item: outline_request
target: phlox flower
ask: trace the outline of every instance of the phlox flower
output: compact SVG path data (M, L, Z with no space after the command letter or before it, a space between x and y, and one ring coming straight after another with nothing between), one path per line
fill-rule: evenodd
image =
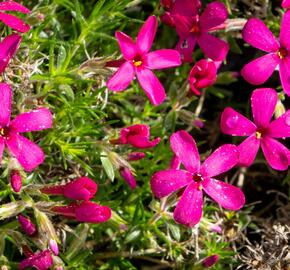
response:
M166 96L164 88L158 79L151 70L180 66L181 62L179 53L175 50L169 49L163 49L151 52L149 52L157 30L158 23L155 16L150 16L141 28L138 35L135 43L132 38L121 32L116 32L115 36L116 36L123 56L125 61L118 69L114 75L108 80L107 85L109 90L117 92L125 90L129 85L136 75L141 86L152 103L154 105L158 105L162 103Z
M29 25L25 23L20 19L13 15L8 14L1 12L4 11L14 11L26 14L30 13L30 10L18 3L11 0L7 1L4 1L0 3L0 21L1 21L9 27L19 32L28 32L30 29Z
M50 268L53 264L53 259L51 254L49 250L44 250L44 251L37 253L33 254L24 260L20 263L18 269L21 270L33 267L39 270L46 270Z
M171 148L175 155L181 162L185 169L171 169L160 171L154 174L151 180L151 188L153 193L157 198L161 198L167 196L176 191L184 189L180 199L174 211L174 220L189 227L196 225L200 220L202 215L202 198L203 190L214 200L223 207L230 210L238 210L245 204L245 198L243 192L238 188L231 185L215 179L214 177L231 169L238 163L238 151L236 146L228 144L222 146L213 152L201 165L198 150L194 139L185 131L179 131L171 135L170 141ZM176 161L174 167L179 167Z
M41 108L28 112L23 113L17 116L11 121L10 120L12 96L12 91L9 85L5 83L0 83L0 162L2 159L3 152L6 145L11 155L15 157L21 165L26 171L31 171L43 162L45 157L43 151L35 144L20 134L20 133L44 130L52 127L52 115L48 108Z
M241 73L245 80L254 85L262 84L267 81L278 65L279 68L279 73L282 86L286 94L290 96L290 56L289 52L290 46L290 11L286 11L282 19L279 42L274 36L263 22L259 19L253 18L248 20L242 32L243 39L252 46L267 53L267 54L258 58L244 66Z
M285 8L290 8L290 0L283 0L282 3L282 7Z
M289 110L274 121L270 122L278 100L278 95L274 89L266 88L254 90L251 97L251 104L254 121L254 123L233 109L229 107L224 110L221 116L221 129L223 133L235 136L249 136L238 146L239 152L239 163L243 166L250 166L253 162L260 146L267 161L272 168L278 170L286 170L289 164L288 160L289 150L275 139L290 137L290 112Z

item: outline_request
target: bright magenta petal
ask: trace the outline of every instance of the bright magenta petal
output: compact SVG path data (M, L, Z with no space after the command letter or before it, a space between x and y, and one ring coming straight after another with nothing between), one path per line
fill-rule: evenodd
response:
M191 30L193 25L196 21L195 17L189 17L178 14L173 15L176 31L178 35L181 39L185 39L188 38L191 34L190 30Z
M224 208L229 210L233 210L235 211L240 209L244 206L245 202L245 197L242 191L238 188L234 186L218 180L210 178L207 178L203 183L203 188L206 193L215 201Z
M191 136L190 134L183 130L177 132L172 134L170 138L170 144L172 149L174 153L182 163L188 171L189 171L194 174L195 173L199 170L200 164L200 159L198 151L196 144L194 140Z
M212 35L206 33L202 33L200 37L198 37L197 42L199 45L201 49L207 56L208 57L215 61L223 61L226 57L229 50L229 45L224 41Z
M131 62L126 62L119 67L119 68L107 82L107 86L109 90L117 92L125 90L129 85L134 78L134 68Z
M238 146L239 156L239 165L242 166L248 167L249 166L254 162L254 158L255 159L260 146L260 140L256 138L255 134L252 135L245 140Z
M122 32L116 32L115 35L118 41L120 49L123 55L126 60L131 60L135 57L137 53L137 49L135 44L132 38L124 33Z
M290 8L290 0L283 0L282 3L282 7L285 8Z
M241 74L245 80L254 85L257 85L262 84L268 80L268 79L273 73L275 69L279 63L279 59L278 55L274 53L270 53L256 59L245 65L241 71Z
M272 168L276 170L287 170L289 164L289 160L288 158L289 154L289 150L283 145L274 139L267 137L266 137L262 139L261 144L262 150L267 161Z
M150 49L152 45L153 41L155 37L158 25L158 22L155 16L150 16L141 28L137 37L136 44L138 49L140 53L147 53Z
M18 3L11 0L7 1L5 1L0 3L0 10L7 11L14 11L23 13L27 14L31 13L29 9L22 5Z
M8 84L4 83L0 83L0 127L3 127L9 124L10 120L11 108L12 96L12 92L11 88Z
M207 5L204 11L200 17L200 24L202 29L204 30L208 30L211 28L221 25L228 17L228 13L226 8L224 4L220 2L216 1Z
M231 144L227 144L222 146L217 149L205 160L201 166L200 170L200 174L204 177L212 177L220 174L229 170L235 166L238 162L238 150L236 146Z
M268 129L267 130L267 134L269 137L278 138L285 138L290 137L290 110L289 110L272 122L270 124Z
M253 92L251 98L251 104L254 121L255 123L258 128L265 128L268 126L273 114L278 100L278 96L275 90L270 88L261 88L254 91Z
M51 128L52 126L52 115L49 109L45 108L39 108L39 109L24 113L23 113L19 115L12 121L11 120L11 125L10 125L13 130L17 132L24 132L39 131L45 129Z
M144 58L145 65L150 69L159 69L175 67L181 65L181 57L178 51L177 50L167 49L161 49L163 50L152 51L154 52L149 52Z
M151 70L139 68L140 69L136 69L137 77L140 84L142 88L145 92L152 104L156 106L162 104L166 96L165 91L162 85L158 79Z
M191 63L193 61L193 57L192 56L196 42L196 38L192 35L191 34L188 38L184 39L180 39L175 48L180 54L181 55L181 59L185 62Z
M22 20L17 17L13 15L8 14L0 12L0 20L5 24L11 28L19 32L24 33L29 31L30 30L30 26L22 21Z
M202 214L202 205L203 199L202 192L196 183L192 183L187 187L183 193L181 198L176 207L174 211L174 217L175 221L179 223L189 227L193 227L195 225L200 221Z
M157 198L161 198L167 196L176 191L191 183L193 181L192 178L192 174L186 171L182 170L168 169L170 170L166 170L160 171L154 174L151 179L150 186L151 184L151 189L153 193Z
M36 168L39 165L43 162L45 157L43 151L37 145L26 138L18 134L14 133L10 133L10 137L9 138L6 142L8 148L11 153L18 161L25 170L29 172Z
M254 47L264 51L267 52L276 52L279 48L279 44L275 37L272 33L263 22L259 19L255 18L250 18L244 27L243 31L242 32L243 39L248 43Z
M226 108L225 108L221 116L221 129L223 133L235 136L247 136L252 134L256 131L256 127L255 124L241 114L229 107L228 107Z
M279 73L282 86L285 93L289 96L290 96L290 61L289 57L288 57L280 61L279 68Z
M172 10L172 14L177 14L182 15L188 17L192 17L197 15L199 10L201 6L201 4L200 0L175 0Z
M289 32L290 26L290 10L286 11L282 19L280 30L280 42L283 47L290 49L290 30Z
M142 136L136 135L128 136L128 143L132 145L134 147L141 149L150 148L154 147L159 143L161 139L158 137L151 141L150 142L150 138Z

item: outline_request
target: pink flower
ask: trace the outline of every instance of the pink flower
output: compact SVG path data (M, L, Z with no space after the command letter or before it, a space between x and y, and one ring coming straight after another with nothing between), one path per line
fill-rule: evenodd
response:
M152 141L150 141L150 127L147 125L141 124L137 124L121 129L120 136L120 138L116 140L112 140L111 143L122 144L129 144L136 148L144 149L145 148L150 148L154 147L159 143L161 139L158 137L156 138Z
M290 95L290 56L289 52L290 46L290 34L289 30L290 24L290 11L286 11L283 17L281 25L280 37L279 42L261 20L255 18L249 19L244 28L242 34L245 41L254 47L266 52L267 54L258 58L244 66L241 72L242 76L250 83L256 85L262 84L267 81L278 65L279 69L280 79L284 90L287 95Z
M180 38L176 48L180 53L182 57L185 62L192 62L192 55L194 48L197 43L205 55L215 61L220 61L224 60L229 50L229 46L226 42L219 39L208 33L212 28L219 26L224 23L228 16L227 10L224 4L220 2L215 1L207 5L203 13L199 17L199 15L187 17L182 16L178 18L178 17L175 18L175 22L176 30Z
M136 188L136 181L134 176L129 168L128 168L125 167L120 169L120 173L123 178L130 187L132 190Z
M82 177L63 185L59 185L42 188L41 191L42 192L46 194L55 195L62 195L70 199L75 200L83 200L87 201L94 197L94 196L97 191L98 187L96 183L91 179L87 177Z
M66 206L56 206L52 208L52 211L62 215L74 218L78 221L83 222L94 223L98 223L105 222L110 219L111 215L111 209L108 207L99 205L93 202L87 201L85 201L80 204L73 204Z
M283 145L276 140L276 138L285 138L290 136L290 111L288 111L275 120L270 123L273 114L278 100L278 96L275 90L268 88L263 88L253 91L251 99L252 113L253 113L254 123L236 111L229 107L224 110L221 117L221 129L223 133L235 136L249 136L238 147L240 155L239 160L240 165L245 166L250 166L253 162L261 145L265 157L270 166L274 169L279 170L286 170L288 167L288 158L289 150Z
M204 259L202 263L204 266L204 267L208 268L214 265L219 260L219 256L216 254L214 255L212 255Z
M22 178L20 172L17 170L12 170L10 177L10 180L11 186L14 192L20 192L20 191L22 187Z
M285 8L290 8L290 0L283 0L282 3L282 7Z
M217 70L216 66L214 62L210 60L202 59L195 64L191 70L188 78L192 92L197 95L200 95L200 89L202 88L206 88L212 85L213 85L216 80L217 76Z
M150 16L140 30L136 40L136 45L132 38L121 32L116 32L116 36L122 53L126 61L119 68L113 76L107 81L107 87L111 90L117 92L125 90L134 78L135 74L141 86L150 100L154 105L158 105L162 103L166 97L164 88L158 79L151 70L154 69L160 69L179 66L181 62L179 53L175 50L167 49L158 50L153 52L149 52L155 36L158 22L155 16Z
M28 269L26 268L34 267L39 270L46 270L50 268L53 264L53 259L49 250L44 250L44 251L37 253L36 253L24 260L19 264L19 270Z
M27 218L20 214L18 216L18 221L20 224L22 229L27 235L31 236L36 233L36 229L35 225L31 222L31 220Z
M0 13L0 20L9 27L19 32L28 32L30 29L29 25L26 24L21 20L15 16L1 12ZM30 10L20 4L15 2L11 0L7 1L4 1L0 3L0 11L14 11L27 14L30 13Z
M2 73L5 69L9 63L9 62L12 57L16 52L20 44L22 39L20 35L16 34L11 34L3 39L3 40L0 44L0 73Z
M172 169L160 171L154 174L151 180L151 188L154 194L158 199L169 195L177 190L184 189L180 199L174 211L174 219L179 223L192 227L200 221L202 214L202 189L214 200L223 207L230 210L238 210L244 205L245 201L244 195L240 189L231 185L215 179L213 177L229 170L237 164L238 160L238 151L236 146L228 144L222 146L216 150L200 166L200 159L195 141L186 131L180 131L173 134L170 139L171 148L176 156L186 169Z
M36 110L20 114L15 119L10 122L12 91L9 85L5 83L0 83L0 160L1 162L4 148L7 147L9 151L18 161L26 171L31 171L44 161L44 153L38 146L20 134L20 133L27 132L37 131L51 128L52 124L52 115L48 108L40 108Z

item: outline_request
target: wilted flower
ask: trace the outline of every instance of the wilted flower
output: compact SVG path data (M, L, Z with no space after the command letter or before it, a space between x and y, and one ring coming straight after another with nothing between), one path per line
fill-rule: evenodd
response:
M214 255L212 255L204 259L202 263L204 266L204 267L208 268L214 265L219 260L219 256L216 254Z
M179 53L175 50L169 49L165 49L149 52L157 30L157 20L155 16L150 16L140 30L135 44L132 38L121 32L116 32L116 36L122 53L126 61L125 63L121 65L114 75L108 80L107 87L111 90L117 92L125 90L134 78L135 74L141 86L150 100L154 105L158 105L162 103L166 96L164 88L158 79L150 69L160 69L179 66L181 62Z
M290 46L290 34L289 30L290 24L290 11L286 11L283 17L281 25L280 37L278 41L263 22L259 19L253 18L248 20L243 30L242 34L245 41L254 47L268 53L265 55L258 58L244 66L241 72L242 76L250 83L256 85L262 84L267 81L278 65L279 68L279 73L283 89L287 95L290 95L290 75L289 71L290 67L290 56L289 52Z
M266 88L254 90L251 99L252 110L254 121L254 123L236 111L229 107L224 110L221 117L221 129L223 133L235 136L247 136L249 137L238 146L239 152L239 163L243 166L250 166L253 162L257 154L260 145L267 161L272 168L278 170L286 170L289 164L288 160L289 150L283 145L276 140L276 138L283 138L290 137L290 111L288 111L275 120L270 123L273 114L278 100L278 95L274 89Z
M20 223L21 227L26 234L30 236L31 236L36 233L36 229L35 225L31 222L32 221L21 214L19 214L18 217L18 222Z
M44 251L37 253L36 253L24 260L19 264L19 270L28 269L26 268L34 267L39 270L46 270L50 268L53 264L53 259L49 250L44 250Z
M22 178L20 172L17 170L12 170L11 174L10 175L10 183L12 188L14 192L20 192L20 191L22 187Z
M131 189L135 189L136 187L136 181L134 176L130 169L125 167L126 168L120 168L120 173L123 178L130 187Z
M40 108L36 110L20 114L15 119L10 122L12 95L12 91L9 85L5 83L0 83L0 160L2 160L2 156L5 145L6 145L9 151L18 161L26 171L31 171L44 161L44 152L35 144L18 133L36 131L51 128L52 124L52 115L48 108Z
M154 174L151 180L151 188L155 196L159 198L165 197L178 190L185 188L179 201L174 211L174 218L177 222L190 227L195 225L200 221L202 214L202 189L214 200L223 207L230 210L239 210L245 204L245 198L243 192L238 188L231 185L215 179L213 177L229 170L237 164L238 160L238 151L236 146L228 144L222 146L216 150L200 166L200 157L194 139L185 131L180 131L171 135L170 141L171 147L175 155L182 163L186 170L178 169L172 169L160 171Z

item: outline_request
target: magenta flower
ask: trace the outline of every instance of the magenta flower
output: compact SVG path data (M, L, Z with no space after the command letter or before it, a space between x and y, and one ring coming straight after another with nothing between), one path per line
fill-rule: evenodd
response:
M279 73L282 86L286 94L290 96L290 75L289 71L290 67L290 56L289 52L290 46L290 34L289 30L290 24L290 11L286 11L283 17L281 25L280 37L279 42L261 20L255 18L249 19L244 28L242 34L245 41L254 47L268 53L267 54L254 60L243 67L241 73L245 80L254 85L262 84L267 81L278 65L279 68Z
M282 3L282 7L285 8L290 8L290 0L283 0Z
M160 69L179 66L181 62L179 53L175 50L165 49L149 52L155 36L158 22L155 16L150 16L140 30L136 40L136 45L132 38L121 32L116 32L116 36L122 53L126 61L122 64L114 75L107 81L107 87L111 90L117 92L125 90L134 78L135 74L141 86L150 100L154 105L158 105L162 103L166 96L164 88L158 79L151 70L154 69Z
M192 92L197 95L200 95L200 89L209 87L215 83L217 76L217 70L216 66L214 62L210 60L202 59L195 64L191 70L188 78Z
M87 201L94 197L97 191L98 187L96 183L91 179L87 177L82 177L63 185L60 185L45 187L41 189L41 192L52 195L62 195L66 197L67 198L74 200L83 200Z
M10 183L12 188L14 192L15 192L19 193L22 187L22 178L20 172L17 170L12 170L11 174L10 175Z
M51 128L52 124L52 113L46 108L40 108L36 110L20 114L15 119L10 122L12 95L12 91L9 85L5 83L0 83L0 162L2 159L3 151L6 145L8 150L18 161L26 171L31 171L34 169L44 161L44 153L38 146L20 134L24 132L38 131Z
M11 0L7 1L5 1L0 3L0 20L9 27L19 32L28 32L30 29L29 25L26 24L21 20L15 16L1 12L2 11L14 11L26 14L30 13L30 10L20 4L15 2Z
M212 255L204 259L202 263L204 267L209 268L213 266L215 264L216 264L219 259L219 256L217 254L213 254L215 255Z
M159 143L161 139L158 137L156 138L152 141L150 141L150 127L147 125L141 124L137 124L121 129L120 136L120 138L116 140L111 140L111 143L118 144L129 144L136 148L144 149L145 148L150 148L154 147Z
M182 57L185 62L192 62L192 55L194 48L197 43L205 55L215 61L220 61L224 60L229 50L229 46L226 42L219 39L208 33L212 28L219 26L224 23L228 16L227 10L224 4L216 1L211 3L207 5L203 13L199 17L199 15L187 17L181 16L180 18L176 17L175 22L176 30L180 38L176 48L180 53Z
M151 180L151 188L154 194L157 198L161 198L167 196L176 191L184 188L180 199L174 211L174 218L176 222L192 227L200 221L202 214L202 189L214 200L223 207L230 210L239 210L245 204L245 198L243 193L239 188L212 178L231 169L238 163L238 151L236 146L228 144L222 146L216 150L200 166L200 159L195 141L186 131L180 131L173 134L170 139L171 148L176 156L181 162L186 170L178 169L171 169L160 171L154 174Z
M274 169L279 170L286 170L289 164L288 159L289 150L283 145L276 140L276 138L283 138L290 137L290 111L288 111L272 122L270 123L273 114L278 100L278 95L274 89L266 88L254 90L251 98L252 114L253 112L254 123L236 111L229 107L224 110L221 117L221 129L223 133L235 136L249 136L238 147L240 155L239 156L239 163L243 166L250 166L253 162L261 145L265 157L270 166Z
M24 260L20 263L18 269L21 270L29 268L34 267L39 270L46 270L50 268L53 264L53 259L49 250L44 250L44 251L37 253L36 253Z
M31 222L31 220L20 214L18 216L18 221L20 224L22 229L27 235L31 236L36 233L36 229L35 225Z
M136 188L136 180L133 174L129 168L124 167L120 169L120 174L125 181L130 187L132 190Z

